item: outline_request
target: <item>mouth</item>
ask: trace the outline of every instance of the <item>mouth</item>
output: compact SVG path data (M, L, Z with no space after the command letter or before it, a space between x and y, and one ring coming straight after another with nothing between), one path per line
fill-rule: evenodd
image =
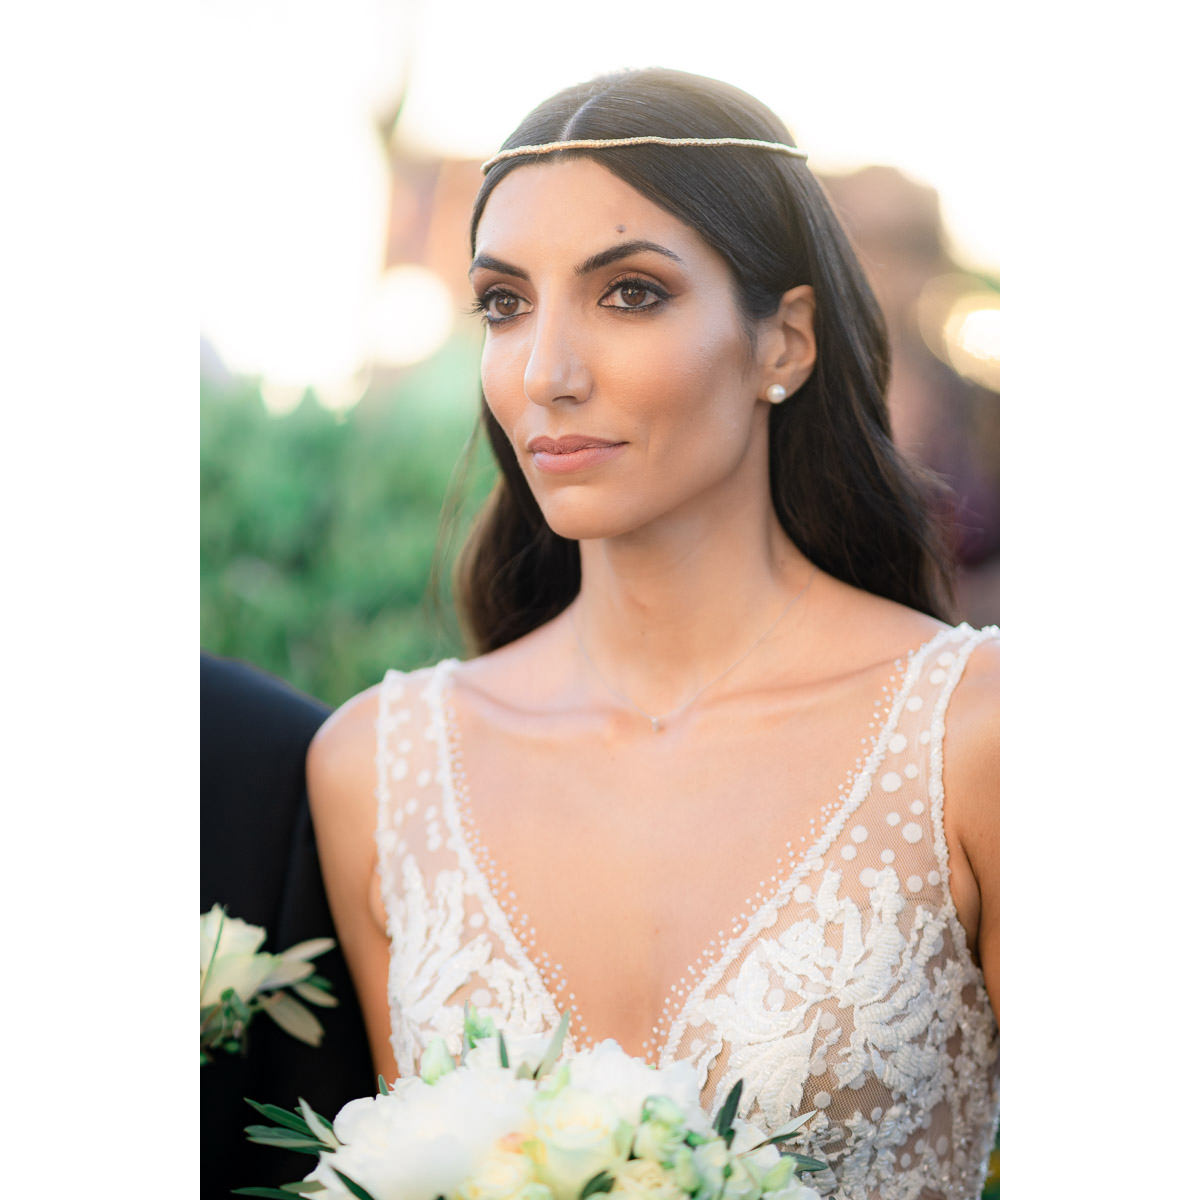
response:
M532 454L534 466L540 471L550 474L563 474L596 466L619 455L629 443L585 435L570 435L557 439L542 436L534 438L527 443L527 450Z

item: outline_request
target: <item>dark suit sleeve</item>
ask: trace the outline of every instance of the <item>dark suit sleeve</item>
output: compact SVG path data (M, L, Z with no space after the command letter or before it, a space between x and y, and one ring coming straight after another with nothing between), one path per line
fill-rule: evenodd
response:
M266 928L268 950L279 951L305 939L335 935L322 883L305 786L305 756L309 742L330 709L271 676L245 664L201 654L201 912L220 902L229 914ZM247 1143L243 1127L261 1120L242 1097L293 1109L301 1095L321 1114L332 1117L348 1100L375 1092L373 1072L362 1017L340 948L315 959L316 971L330 980L340 1006L314 1010L326 1032L321 1047L312 1048L286 1034L263 1014L250 1027L249 1053L245 1058L223 1055L201 1069L201 1200L225 1200L234 1186L277 1185L299 1179L311 1169L313 1158Z

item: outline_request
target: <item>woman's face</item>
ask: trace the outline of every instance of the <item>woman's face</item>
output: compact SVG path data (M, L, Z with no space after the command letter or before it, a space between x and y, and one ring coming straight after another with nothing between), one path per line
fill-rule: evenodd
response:
M765 373L755 357L739 312L733 278L723 259L691 229L594 161L579 158L524 166L504 177L488 200L478 226L471 280L487 325L481 372L486 402L513 445L516 457L551 528L564 537L582 539L624 535L669 515L724 509L739 491L767 488Z

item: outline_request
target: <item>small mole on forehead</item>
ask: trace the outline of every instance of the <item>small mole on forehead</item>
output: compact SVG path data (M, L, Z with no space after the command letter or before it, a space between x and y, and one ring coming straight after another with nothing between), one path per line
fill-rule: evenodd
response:
M622 224L616 227L616 231L619 233L624 233L626 230L626 226Z

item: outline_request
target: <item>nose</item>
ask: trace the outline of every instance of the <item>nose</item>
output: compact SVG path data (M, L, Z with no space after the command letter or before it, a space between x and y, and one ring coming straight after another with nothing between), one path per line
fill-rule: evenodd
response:
M580 332L563 312L549 312L544 304L535 315L532 340L524 374L525 394L532 403L548 406L560 401L583 402L590 392L591 382L580 340Z

